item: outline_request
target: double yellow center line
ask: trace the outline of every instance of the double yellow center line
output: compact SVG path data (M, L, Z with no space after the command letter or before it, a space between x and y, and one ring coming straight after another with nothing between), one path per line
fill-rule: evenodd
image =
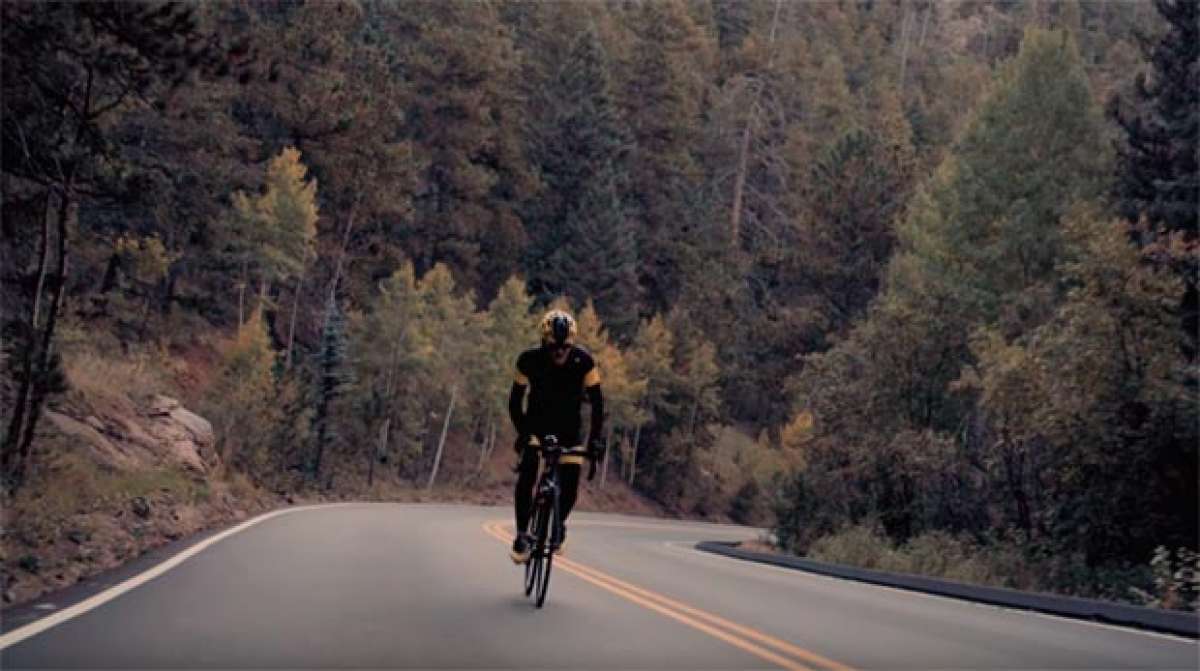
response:
M561 556L555 556L554 566L598 587L643 607L684 624L785 669L795 671L817 669L827 669L831 671L852 671L849 667L747 626L736 623L714 614L625 581ZM511 543L512 535L507 531L505 522L493 521L483 524L484 531L506 544Z

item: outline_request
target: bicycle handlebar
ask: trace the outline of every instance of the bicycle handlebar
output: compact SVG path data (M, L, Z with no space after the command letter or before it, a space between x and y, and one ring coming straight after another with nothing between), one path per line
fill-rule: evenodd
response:
M566 449L557 444L557 440L550 436L546 436L538 441L539 444L531 446L539 450L544 455L549 454L559 458L566 456L584 456L589 458L589 470L587 479L589 481L593 480L597 469L596 460L591 458L590 451L581 446L574 448ZM541 444L548 441L550 445Z

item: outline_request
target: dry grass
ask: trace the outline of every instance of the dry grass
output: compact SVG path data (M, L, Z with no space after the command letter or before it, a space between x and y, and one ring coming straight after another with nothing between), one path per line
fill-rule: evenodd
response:
M80 349L64 354L63 367L70 386L72 400L90 403L116 403L127 406L129 397L138 398L168 390L167 379L163 372L162 359L159 355L144 352L119 358L106 356L89 349Z
M811 546L808 556L815 560L891 572L929 576L973 584L1024 589L1037 589L1041 587L1035 577L1022 568L1024 563L1015 553L992 547L986 548L942 532L932 532L918 536L901 546L894 546L885 536L869 526L862 525L847 528L818 540Z
M189 504L206 502L210 494L208 484L177 468L162 468L128 472L118 471L103 467L77 452L65 451L51 456L34 477L6 507L6 514L11 516L11 530L31 538L52 538L58 535L74 516L121 508L134 498L168 494L178 501Z

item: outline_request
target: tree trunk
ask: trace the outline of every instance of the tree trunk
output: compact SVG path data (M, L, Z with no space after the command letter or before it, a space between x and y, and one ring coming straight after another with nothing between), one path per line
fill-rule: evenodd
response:
M495 422L494 418L489 418L487 432L481 444L480 457L479 463L477 469L477 473L481 473L483 469L489 454L490 443L495 431Z
M175 294L178 278L178 271L173 265L168 271L166 283L164 291L161 297L161 302L159 308L160 313L164 316L168 315L175 299Z
M51 194L47 192L44 202L37 279L27 335L23 352L23 378L11 416L2 455L2 471L6 476L15 465L15 458L23 428L32 386L38 327L40 319L40 307L47 269L49 254L50 219L49 214Z
M901 48L899 78L899 89L903 97L904 87L905 89L906 69L909 46L911 40L912 26L915 16L910 12L906 12L902 20L901 35Z
M632 488L636 474L636 465L638 448L640 440L641 424L636 427L634 439L631 451L630 468L629 483Z
M693 408L690 414L689 427L689 434L694 443L695 438L696 424L698 412L698 400L693 403Z
M245 302L244 298L246 285L248 280L247 275L246 261L243 259L241 277L238 286L238 322L239 330L244 326L245 320L244 306Z
M387 448L392 420L392 407L395 384L397 362L399 347L398 343L394 343L390 356L384 392L384 406L383 410L385 417L380 429L379 440L373 453L371 470L373 471L376 463Z
M922 27L918 43L918 47L924 47L926 40L929 23L929 21L934 10L934 0L930 0L927 6L922 22Z
M752 129L757 119L757 96L752 100L746 125L742 132L739 149L738 166L735 178L733 201L730 221L731 239L730 243L734 247L738 246L740 237L740 227L751 140ZM774 44L782 0L776 0L768 46L768 50ZM769 71L773 63L774 51L769 51L767 70Z
M296 287L294 293L289 326L285 359L285 369L290 370L292 363L292 358L295 330L298 307L299 298L303 284L303 274L297 280Z
M984 39L983 52L985 63L991 65L990 52L990 42L992 23L992 8L988 7L984 14ZM1134 3L1134 6L1137 7L1139 3Z
M45 198L42 216L42 228L40 240L40 250L37 275L37 281L35 286L34 299L31 315L31 332L36 332L39 323L41 299L46 275L49 252L49 238L50 230L49 205L51 196L48 192Z
M356 198L352 204L349 213L346 227L344 230L337 261L334 269L334 273L330 283L330 293L331 301L335 296L336 292L344 266L344 260L347 254L350 237L354 226L359 198Z
M605 485L609 462L611 455L611 446L614 429L611 423L605 441L605 456L602 465L600 486L603 487Z
M47 321L39 351L34 383L32 387L30 406L13 472L14 485L19 486L23 480L39 416L48 391L47 386L53 337L65 292L68 258L67 242L68 238L67 225L72 204L69 195L72 185L69 180L59 206L58 221L58 254L59 260L55 280L54 297L49 307Z
M731 235L731 243L735 248L739 245L740 233L740 223L744 188L746 179L751 133L751 129L754 123L754 109L752 105L750 116L742 133L739 148L738 166L735 178L730 227Z
M455 386L452 391L436 452L433 466L427 486L427 490L431 490L435 483L443 452L448 429L455 403L457 390Z
M391 418L387 417L381 426L378 442L371 454L370 464L368 474L368 486L373 485L373 476L376 464L379 460L379 456L383 453L388 441L388 436L390 428Z
M270 284L266 278L261 278L259 284L259 298L258 305L259 317L265 319L267 311L267 306L268 294L270 290Z

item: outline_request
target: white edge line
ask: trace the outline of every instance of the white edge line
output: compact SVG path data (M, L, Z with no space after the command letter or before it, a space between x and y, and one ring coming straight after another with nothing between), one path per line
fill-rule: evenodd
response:
M700 550L684 541L663 541L664 545L677 551L721 561L740 563L747 568L764 568L783 575L801 576L840 584L853 583L861 586L885 590L899 594L934 600L945 601L1018 615L1031 615L1057 621L1162 639L1191 646L1197 646L1197 641L1182 635L1065 616L1028 609L980 602L943 595L894 587L886 585L815 573L801 569L789 568Z
M160 576L213 545L256 524L283 515L296 512L353 505L353 503L333 503L286 508L265 513L234 526L189 547L160 563L78 603L0 636L0 651L96 608Z

